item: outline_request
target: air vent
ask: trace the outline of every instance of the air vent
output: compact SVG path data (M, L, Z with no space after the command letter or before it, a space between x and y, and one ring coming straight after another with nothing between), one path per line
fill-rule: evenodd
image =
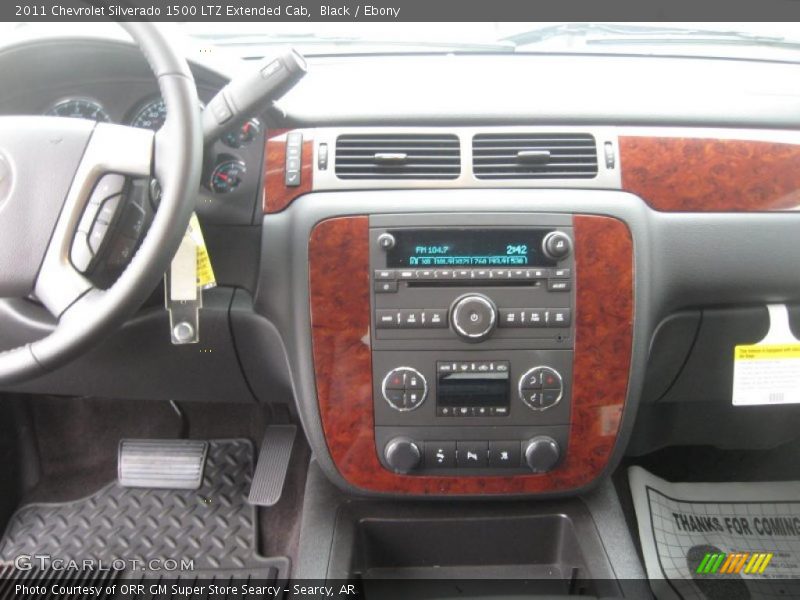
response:
M597 153L594 136L587 134L543 134L478 134L473 137L473 172L478 179L584 179L596 177L598 172Z
M342 135L337 138L335 167L337 176L342 179L454 179L458 177L461 171L460 150L459 138L455 135L441 134L379 134L373 135L359 134L357 135Z

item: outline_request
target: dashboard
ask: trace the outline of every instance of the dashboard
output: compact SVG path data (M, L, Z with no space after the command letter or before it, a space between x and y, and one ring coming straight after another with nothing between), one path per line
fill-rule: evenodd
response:
M797 65L650 57L546 56L477 56L318 58L310 61L310 74L277 104L253 115L208 149L197 207L219 264L221 287L232 290L220 303L215 356L228 356L227 366L182 357L197 376L182 393L203 395L204 383L250 401L271 401L276 381L286 388L320 467L341 487L359 493L423 496L549 495L578 494L612 472L624 456L640 411L647 407L646 380L653 367L654 340L666 321L683 309L798 301L800 250L794 242L800 223L800 88ZM6 114L60 113L156 129L162 115L158 93L138 55L128 45L88 42L70 47L42 44L0 52L0 72L18 73L20 86L0 92L0 109ZM192 64L202 102L208 102L231 75L194 56ZM663 386L669 388L690 350L685 352ZM168 361L175 351L166 346L154 353ZM49 390L58 377L27 389ZM487 81L475 82L474 72L486 73ZM739 103L719 103L735 93ZM112 380L99 386L112 395Z

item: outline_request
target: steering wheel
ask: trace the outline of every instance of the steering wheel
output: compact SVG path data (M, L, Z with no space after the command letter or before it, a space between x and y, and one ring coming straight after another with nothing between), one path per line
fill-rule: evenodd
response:
M44 117L0 117L0 298L20 298L34 295L58 321L54 330L43 339L0 353L0 384L13 383L45 373L78 356L117 327L148 298L167 269L188 226L200 180L203 141L195 83L187 63L153 23L122 23L146 58L158 82L167 110L166 122L158 132L79 119ZM139 247L117 280L105 290L95 286L72 262L71 249L79 233L79 222L99 181L107 174L156 179L161 189L159 205L152 222Z

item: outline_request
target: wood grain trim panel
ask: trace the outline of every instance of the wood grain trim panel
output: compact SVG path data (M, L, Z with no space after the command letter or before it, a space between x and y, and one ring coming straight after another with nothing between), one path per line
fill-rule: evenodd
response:
M638 195L654 209L662 211L713 212L717 211L742 212L787 210L800 206L800 145L761 141L726 139L620 136L619 141L620 158L623 189Z
M285 138L278 139L290 130L280 129L273 129L267 131L267 138L264 156L264 182L262 192L262 205L264 213L273 213L282 211L296 198L311 191L313 187L313 141L304 139L301 156L302 161L300 186L294 187L285 186L285 175L286 143Z
M564 462L549 474L500 477L406 476L391 473L380 464L375 446L370 347L368 219L365 215L324 220L313 229L309 243L310 295L314 362L319 410L329 452L342 477L355 487L368 491L421 495L522 494L573 490L589 483L601 473L609 461L617 436L627 391L632 345L633 309L633 245L627 225L613 218L577 215L574 219L577 303L575 316L576 332L570 446Z

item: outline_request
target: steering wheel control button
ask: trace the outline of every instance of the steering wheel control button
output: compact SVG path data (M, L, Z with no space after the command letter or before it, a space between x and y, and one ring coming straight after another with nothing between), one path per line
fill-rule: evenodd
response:
M489 466L493 468L519 468L521 457L521 446L519 441L489 441Z
M410 472L417 468L420 464L422 457L419 446L412 440L408 438L398 437L389 441L384 450L384 456L387 463L395 473L405 474Z
M425 457L424 464L427 469L452 469L456 467L456 441L435 441L431 442L425 441Z
M545 236L542 242L542 250L547 257L557 261L562 260L570 255L572 248L572 242L568 235L560 231L552 231Z
M93 259L93 255L89 247L88 242L87 234L80 231L76 233L71 249L70 258L73 265L79 272L85 273L88 269Z
M416 409L424 403L427 393L427 383L423 375L415 369L410 367L399 367L392 370L384 377L381 388L381 392L384 399L392 408L400 412L406 412Z
M457 464L458 468L485 468L488 464L488 441L457 441Z
M458 335L467 340L476 342L484 340L490 335L496 324L497 318L497 309L491 299L481 294L469 294L455 301L451 309L451 321L453 328Z
M529 370L520 378L518 391L520 400L533 410L542 411L557 405L561 401L564 392L562 376L554 369L543 365Z
M531 470L536 473L544 473L553 469L560 459L560 449L558 443L552 438L548 436L537 436L526 442L524 455L526 463Z

